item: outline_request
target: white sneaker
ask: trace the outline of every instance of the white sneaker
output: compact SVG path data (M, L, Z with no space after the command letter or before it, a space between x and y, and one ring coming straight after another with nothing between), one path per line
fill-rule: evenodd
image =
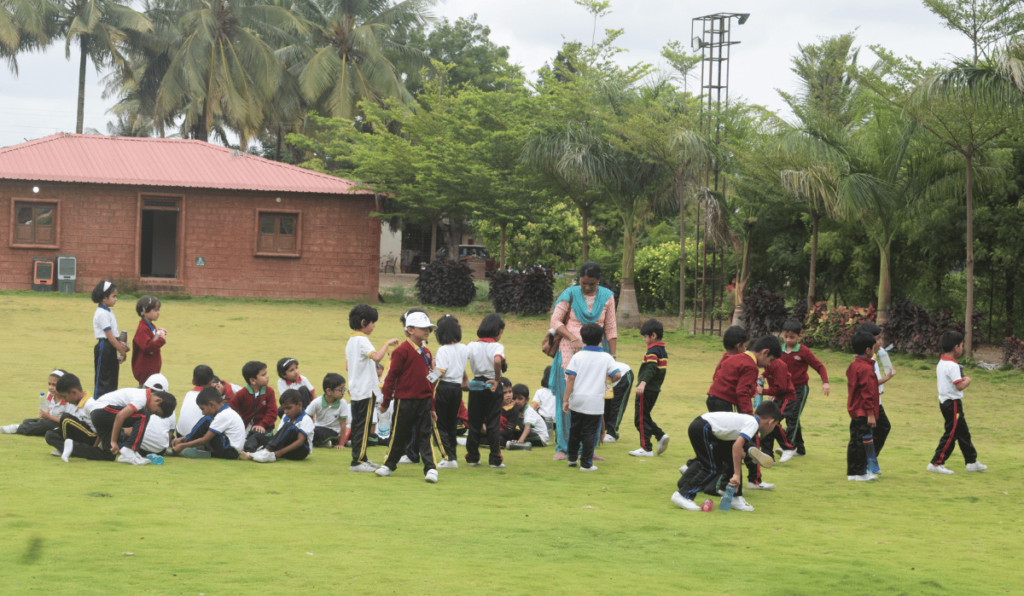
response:
M58 450L54 450L50 452L50 456L61 457L62 453L62 452Z
M753 459L762 467L767 469L773 467L775 463L771 456L763 452L756 447L753 446L748 449L747 454Z
M398 463L401 464L410 464L415 463L411 461L411 459L407 456L403 455L400 459Z
M425 475L425 481L432 484L437 483L438 479L438 473L436 469L433 469L428 471Z
M979 472L987 469L987 466L979 462L974 463L966 465L966 472Z
M71 455L73 448L74 441L71 439L66 439L64 444L64 448L60 458L66 463L68 462Z
M850 481L869 481L876 480L877 476L870 474L865 474L861 475L848 475L847 479Z
M768 491L773 490L777 487L775 484L763 482L756 484L752 482L748 481L746 485L746 490L761 490Z
M568 467L576 467L578 462L576 461L578 460L568 460L567 463Z
M276 461L276 456L274 452L269 451L265 449L261 449L251 455L253 460L259 463L272 463Z
M795 450L783 450L780 458L779 463L784 463L789 461L793 458L795 454Z
M730 510L746 511L750 512L754 511L754 507L747 502L742 496L735 496L732 500L730 506Z
M629 452L629 455L637 457L654 457L654 451L645 451L642 447L637 449L636 449Z
M498 465L490 465L490 468L504 468L506 467L504 463L502 463Z
M702 511L701 506L697 505L694 501L687 499L677 491L671 495L671 502L682 509L690 511Z
M684 464L679 469L680 475L685 474L688 468L688 465Z
M376 463L369 460L363 463L367 464L375 470L381 467L381 465Z
M392 471L386 466L381 466L373 472L380 477L387 477L391 475Z
M447 461L442 461L437 464L437 468L442 469L458 469L458 464L455 460Z
M349 471L354 472L363 473L367 473L374 472L376 468L372 467L368 462L364 462L360 464L355 466L350 466Z
M19 424L11 424L0 427L0 433L5 434L16 434Z
M150 463L150 461L132 450L128 448L121 448L119 457L115 460L119 463L124 463L134 465L146 465Z
M657 454L660 455L664 453L667 449L669 442L670 438L667 434L657 441Z
M482 463L480 462L469 462L468 465L472 467L478 467L482 465Z
M456 438L457 445L464 446L465 446L467 442L467 438L465 437L460 436Z
M613 437L609 434L605 434L603 441L606 443L615 443L616 441L615 437Z
M955 473L942 465L935 465L930 463L927 467L925 471L932 472L942 474L951 475Z
M587 467L580 466L580 468L579 468L581 472L590 472L597 471L598 467L592 464L589 468Z

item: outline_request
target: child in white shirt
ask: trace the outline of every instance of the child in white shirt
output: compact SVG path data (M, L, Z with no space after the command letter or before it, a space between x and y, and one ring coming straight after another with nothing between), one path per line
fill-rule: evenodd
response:
M436 338L440 346L434 360L435 367L439 375L435 391L435 406L437 417L437 427L447 460L436 463L439 469L458 469L456 429L458 422L458 414L462 405L462 392L468 388L468 377L466 371L468 356L468 347L461 343L462 331L458 320L448 313L437 322Z
M94 289L91 298L98 305L93 318L94 335L97 342L94 348L94 369L96 373L93 396L98 400L106 393L117 390L120 364L126 357L128 346L119 339L120 331L115 317L111 310L117 301L117 288L111 281L100 281Z
M551 365L545 368L541 381L541 387L535 393L530 405L542 419L546 422L547 428L550 432L554 428L554 424L556 403L556 398L549 388L549 380L551 372Z
M21 424L15 423L0 427L0 434L20 434L26 436L44 436L47 432L58 429L60 425L60 419L63 414L76 409L73 405L69 406L67 401L57 396L56 385L58 380L67 372L57 368L48 377L48 391L45 395L41 393L37 418L25 419Z
M299 361L293 358L281 358L277 364L277 371L280 378L277 384L278 394L279 396L289 389L295 389L299 392L303 400L303 407L308 406L316 397L315 388L310 381L299 373Z
M490 448L489 463L492 468L505 468L500 451L500 416L502 409L502 392L500 383L502 374L507 367L503 345L499 343L505 325L499 314L490 314L483 319L477 331L478 341L471 342L467 348L469 362L473 379L469 383L468 424L468 436L466 446L466 461L471 467L480 465L479 443L485 435Z
M596 440L604 410L604 398L606 390L605 378L615 382L621 377L615 359L600 346L604 331L600 324L588 323L581 328L580 336L585 346L581 351L574 354L566 367L566 397L562 406L563 413L571 413L571 421L567 455L569 467L576 467L578 458L581 471L597 471L597 467L593 465L593 457Z
M344 397L346 390L346 380L338 373L328 373L324 378L322 384L323 396L312 401L305 409L306 414L312 418L315 424L313 442L314 446L332 446L336 449L345 449L348 428L346 424L349 417L349 406Z
M367 453L373 420L371 409L375 409L375 397L378 392L378 379L376 366L399 341L395 339L388 340L382 348L375 351L368 337L374 330L378 317L377 310L363 303L353 308L349 314L349 323L352 333L346 347L346 354L350 402L352 458L349 471L365 473L374 472L379 466L368 460Z

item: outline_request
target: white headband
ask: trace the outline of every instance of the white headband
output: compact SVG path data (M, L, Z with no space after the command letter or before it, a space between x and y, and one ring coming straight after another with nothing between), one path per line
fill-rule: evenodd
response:
M283 366L287 369L291 363L297 363L297 361L293 358L289 358L284 362Z
M64 375L64 372L63 372L59 370L55 370L49 374L51 375L49 376L56 376L60 378Z
M104 282L103 291L105 292L112 286L111 282L107 281Z

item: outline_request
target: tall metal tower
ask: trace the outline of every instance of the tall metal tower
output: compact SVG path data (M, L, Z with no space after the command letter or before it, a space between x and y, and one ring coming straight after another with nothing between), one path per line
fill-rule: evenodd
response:
M722 110L729 104L729 83L731 46L741 43L731 39L731 26L734 18L738 25L743 25L749 17L749 13L717 13L692 19L691 32L693 50L701 52L701 96L703 116L700 130L716 144L726 141ZM697 203L696 243L700 250L697 264L700 268L700 275L695 277L694 294L694 316L692 333L697 333L697 308L699 303L701 323L701 333L715 332L716 318L719 324L717 331L722 334L722 320L715 315L715 306L724 304L725 280L725 247L709 247L707 217L701 218L701 208L707 211L706 194ZM705 188L717 193L725 193L725 181L720 178L720 164L716 158L705 172ZM709 249L711 253L711 270L707 270ZM700 243L702 228L704 243Z

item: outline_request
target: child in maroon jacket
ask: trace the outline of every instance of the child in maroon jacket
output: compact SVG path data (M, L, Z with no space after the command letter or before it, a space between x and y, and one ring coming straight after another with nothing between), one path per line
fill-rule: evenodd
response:
M132 372L141 387L151 375L160 373L162 365L161 352L161 347L165 345L166 330L154 326L160 315L161 301L153 296L143 296L137 301L136 311L141 320L132 341Z
M851 340L852 347L856 356L846 372L848 384L848 403L847 408L851 419L850 428L850 438L847 455L847 471L848 481L868 481L878 479L876 475L868 473L868 453L867 444L872 442L872 430L876 426L879 404L878 379L876 375L872 355L875 339L870 333L861 331L854 334ZM871 450L872 455L874 450L872 445Z
M273 432L277 418L277 405L274 390L268 387L269 381L266 364L258 361L249 361L242 367L242 375L246 382L246 386L234 393L229 402L229 406L239 414L245 425L248 436ZM247 437L245 450L250 452L250 442ZM253 443L256 447L252 451L258 450L259 444Z
M772 398L784 416L787 410L795 408L795 391L788 368L783 360L778 359L766 368L763 375L765 386L760 389L761 394ZM782 456L779 461L781 463L789 461L793 457L795 450L781 426L777 425L773 431L762 439L762 448L764 452L774 459L773 451L776 440L783 447Z
M791 319L784 323L781 336L785 346L781 358L786 364L791 375L796 395L794 406L785 413L787 437L796 448L796 455L801 456L806 455L800 418L808 397L809 389L808 367L813 368L821 378L823 395L828 396L830 388L826 367L814 356L810 349L800 343L802 332L802 322Z

